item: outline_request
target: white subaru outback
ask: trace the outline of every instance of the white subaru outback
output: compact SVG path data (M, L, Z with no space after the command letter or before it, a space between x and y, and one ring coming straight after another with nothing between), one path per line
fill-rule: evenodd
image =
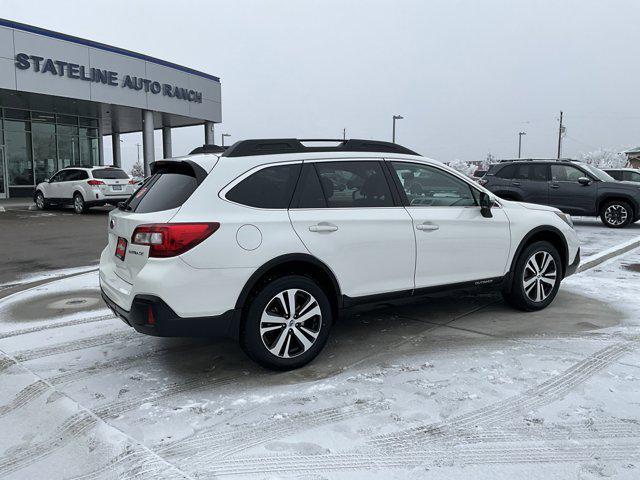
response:
M283 370L300 367L318 355L342 309L376 301L419 296L446 289L488 286L500 289L508 304L527 311L543 309L553 301L563 278L575 272L580 260L579 242L570 217L554 208L502 200L454 170L396 144L351 139L331 146L294 139L241 141L222 154L201 154L154 162L150 179L118 209L109 214L108 245L101 254L100 283L104 300L117 315L139 332L161 336L228 336L238 339L248 356L266 367Z
M38 209L44 210L52 206L73 206L75 212L79 214L87 212L91 207L106 205L116 205L121 202L127 200L134 190L135 181L131 179L127 173L121 169L109 166L94 166L92 167L67 167L58 171L50 178L38 184L34 192L34 201Z

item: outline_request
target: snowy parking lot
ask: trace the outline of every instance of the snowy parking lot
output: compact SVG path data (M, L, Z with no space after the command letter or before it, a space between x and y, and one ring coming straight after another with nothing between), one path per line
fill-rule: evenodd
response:
M80 479L133 478L449 478L640 478L640 248L615 257L564 281L556 301L544 311L526 314L509 309L498 295L461 292L404 305L385 305L348 315L335 325L325 351L310 365L294 372L274 373L254 365L232 341L157 338L140 335L112 316L99 297L96 271L64 277L14 292L0 300L0 478L57 478ZM624 230L607 230L595 219L576 220L584 260L640 236L640 224Z

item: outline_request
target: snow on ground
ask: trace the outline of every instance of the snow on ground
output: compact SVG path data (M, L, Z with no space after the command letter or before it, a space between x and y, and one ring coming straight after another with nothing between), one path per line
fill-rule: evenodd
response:
M324 353L308 367L289 373L268 372L251 363L233 342L198 339L164 339L139 335L111 316L97 299L95 272L45 284L0 301L0 432L0 478L9 478L283 478L328 479L393 478L498 478L593 479L605 477L640 478L640 353L640 248L566 280L555 302L545 311L525 314L508 309L495 294L456 293L415 303L356 312L337 323ZM608 248L629 239L628 230L610 230L597 225L579 225L585 252Z

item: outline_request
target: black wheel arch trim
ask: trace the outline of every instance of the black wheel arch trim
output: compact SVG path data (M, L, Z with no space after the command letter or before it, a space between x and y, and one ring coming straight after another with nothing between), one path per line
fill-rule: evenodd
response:
M520 255L533 236L542 233L550 232L558 236L561 240L563 247L563 251L558 253L562 254L563 262L562 268L563 274L563 279L566 275L570 260L569 258L568 245L564 234L556 227L549 225L543 225L534 228L527 233L520 242L511 261L510 267L508 273L509 279L508 283L510 286L516 264Z
M285 264L293 262L302 262L311 264L321 269L327 275L331 282L335 292L335 301L338 309L342 308L342 298L340 286L334 273L326 264L310 254L297 253L287 254L276 257L264 264L256 270L246 282L236 302L235 308L239 311L243 309L245 305L250 293L260 280L268 271Z
M637 200L630 195L625 193L613 193L609 192L599 196L597 200L596 207L596 215L599 215L601 209L604 204L610 201L622 200L628 202L631 206L633 210L633 217L639 215L640 206Z

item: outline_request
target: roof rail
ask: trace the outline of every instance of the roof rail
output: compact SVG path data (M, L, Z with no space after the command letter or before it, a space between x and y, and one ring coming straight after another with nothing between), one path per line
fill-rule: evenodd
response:
M196 148L189 153L190 155L210 153L222 153L228 148L212 144L205 144Z
M566 161L575 162L581 162L581 160L569 158L519 158L515 159L502 159L497 163L520 162L542 161L555 162L568 162Z
M327 152L379 152L415 155L419 154L403 146L393 143L381 141L352 139L348 140L338 139L306 139L285 138L281 139L251 139L237 142L228 148L222 156L229 157L298 153ZM337 145L327 146L307 146L303 143L326 143L329 142L337 142Z

